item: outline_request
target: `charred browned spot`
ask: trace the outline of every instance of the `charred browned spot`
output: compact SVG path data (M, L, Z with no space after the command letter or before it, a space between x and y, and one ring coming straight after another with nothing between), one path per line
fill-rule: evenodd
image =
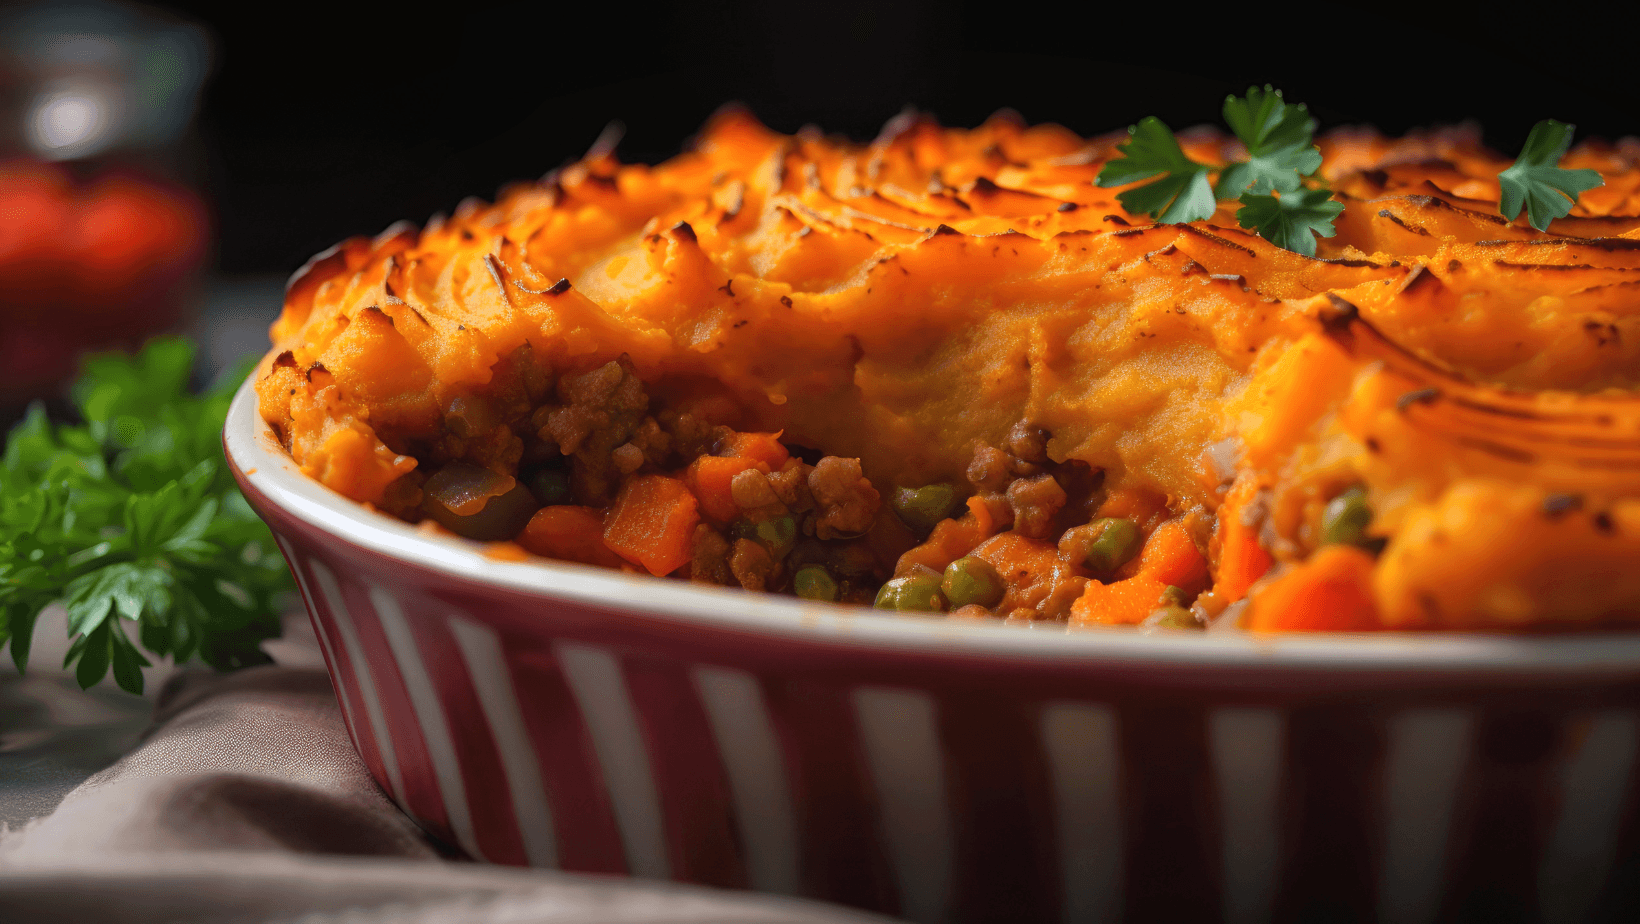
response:
M1381 265L1369 260L1345 258L1340 257L1338 258L1317 258L1317 262L1343 266L1354 268L1376 268Z
M1458 437L1456 443L1512 462L1523 464L1533 464L1537 462L1538 457L1534 454L1525 450L1509 446L1489 440L1471 437Z
M794 306L791 297L782 295L779 300L782 305L788 308L792 308Z
M1378 217L1387 219L1399 227L1409 232L1421 236L1427 237L1431 234L1429 231L1420 226L1410 225L1394 214L1387 209L1381 209L1378 213Z
M1583 500L1580 495L1565 493L1553 493L1546 496L1542 503L1543 513L1551 519L1556 519L1570 512L1581 508Z
M571 288L567 278L561 278L556 284L544 289L535 289L527 286L517 279L512 280L512 284L518 289L531 295L559 295Z
M718 287L718 291L724 292L728 296L732 298L735 296L732 286L733 280L729 278L723 286Z
M1418 209L1444 210L1476 220L1498 225L1507 225L1508 221L1499 216L1460 207L1438 196L1428 195L1409 195L1397 198ZM1424 187L1450 196L1426 180Z
M1077 210L1079 207L1077 203L1071 202L1063 202L1057 207L1057 211L1064 213L1065 212L1071 212Z
M379 318L392 327L397 327L392 317L384 312L379 306L372 305L363 309L360 313L362 315L371 315Z
M944 223L940 223L928 236L933 237L948 235L954 235L961 236L963 233L955 229Z
M1615 529L1614 523L1610 515L1604 511L1596 513L1592 518L1592 522L1595 529L1602 534L1609 535L1613 533Z
M1592 319L1584 322L1583 327L1586 332L1596 339L1597 346L1604 346L1610 343L1621 343L1621 332L1615 324Z
M1552 238L1548 239L1513 240L1491 240L1477 241L1474 246L1496 247L1505 246L1554 246L1591 247L1609 252L1628 251L1640 251L1640 240L1625 238ZM1570 255L1572 259L1578 259L1575 252Z
M1405 393L1398 397L1396 401L1397 410L1404 412L1415 404L1432 404L1441 397L1441 390L1431 386Z
M1556 271L1595 270L1595 266L1586 263L1578 264L1555 264L1523 263L1501 260L1493 261L1494 266L1527 271ZM1610 268L1619 271L1627 271L1622 268Z
M493 254L484 254L483 261L485 266L498 290L505 294L505 286L500 266L498 262Z
M1338 333L1347 332L1351 323L1359 317L1359 308L1352 303L1328 291L1326 297L1328 304L1318 312L1317 319L1328 331Z
M321 362L315 362L306 370L305 377L308 382L312 382L316 373L328 376L329 374L328 370Z
M1375 437L1367 436L1364 441L1364 444L1369 453L1376 454L1381 453L1381 445Z
M298 365L294 357L293 351L287 350L280 353L275 359L273 363L273 368L287 367L296 368Z
M678 221L670 230L675 239L692 243L698 243L697 235L691 225L685 221Z
M1130 223L1120 216L1113 214L1107 214L1102 217L1102 221L1109 222L1124 227L1131 227Z
M1240 251L1253 258L1258 256L1256 252L1250 248L1233 242L1218 235L1195 228L1188 224L1181 224L1176 226L1180 231L1194 235L1220 246L1226 247Z
M1450 259L1446 268L1449 273L1454 273L1460 271L1463 265L1458 259Z
M1401 287L1400 293L1404 295L1431 295L1445 288L1443 284L1437 276L1423 265L1419 265L1412 270Z
M1543 415L1522 408L1508 407L1480 402L1461 396L1453 395L1448 398L1457 406L1480 413L1523 420L1539 421L1548 419Z

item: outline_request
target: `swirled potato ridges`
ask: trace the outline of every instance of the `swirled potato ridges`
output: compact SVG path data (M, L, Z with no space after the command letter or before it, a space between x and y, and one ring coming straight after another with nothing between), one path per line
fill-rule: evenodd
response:
M495 555L536 554L744 588L975 618L1189 628L1224 620L1255 629L1513 629L1608 625L1640 612L1640 142L1580 144L1563 161L1606 180L1545 232L1498 217L1498 172L1510 164L1465 129L1393 138L1355 129L1322 136L1320 173L1345 209L1310 259L1240 229L1229 202L1210 220L1169 226L1129 213L1094 179L1125 135L1088 138L999 116L969 131L903 115L870 144L772 132L741 112L716 117L689 151L661 165L621 164L610 150L427 223L348 240L314 259L293 278L257 383L261 412L305 472L350 499L495 545ZM1239 153L1226 135L1181 134L1191 158L1221 165Z

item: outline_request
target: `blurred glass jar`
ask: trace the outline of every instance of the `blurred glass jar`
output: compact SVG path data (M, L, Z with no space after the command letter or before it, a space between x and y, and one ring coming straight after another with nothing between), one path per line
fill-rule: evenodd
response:
M88 349L135 345L149 335L180 326L208 249L208 219L204 202L186 181L186 140L209 65L209 40L201 28L138 6L111 2L39 2L0 9L0 416L31 399L53 393L73 371L79 354Z

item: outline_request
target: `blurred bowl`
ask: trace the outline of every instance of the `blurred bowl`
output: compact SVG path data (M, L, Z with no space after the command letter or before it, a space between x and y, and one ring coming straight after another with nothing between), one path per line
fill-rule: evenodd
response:
M358 751L385 791L427 830L478 859L799 894L898 914L915 921L1450 919L1632 919L1640 906L1640 819L1636 815L1640 637L1141 635L1127 629L1065 633L955 620L927 620L664 581L550 561L497 561L475 543L432 536L343 498L301 474L259 415L250 381L234 400L224 432L229 461L249 501L270 524L301 586Z

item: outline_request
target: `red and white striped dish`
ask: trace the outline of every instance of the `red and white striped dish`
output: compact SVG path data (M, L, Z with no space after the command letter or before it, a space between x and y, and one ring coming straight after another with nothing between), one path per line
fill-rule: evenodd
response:
M234 401L224 434L230 462L249 501L270 524L303 589L356 747L387 793L429 831L482 860L657 878L809 896L897 914L914 921L1640 920L1640 634L1523 638L1477 636L1142 636L1127 630L1074 632L912 618L638 577L566 563L494 561L472 544L433 537L339 497L300 473L259 418L248 383Z

